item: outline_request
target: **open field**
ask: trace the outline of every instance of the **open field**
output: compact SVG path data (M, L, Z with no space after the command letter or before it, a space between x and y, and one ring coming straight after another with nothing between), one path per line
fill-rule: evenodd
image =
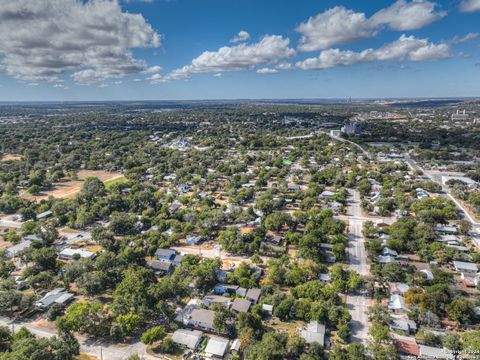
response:
M17 161L22 159L22 156L15 154L6 154L1 157L0 161Z
M101 170L80 170L77 175L79 180L69 180L58 183L54 185L54 188L48 191L45 191L40 194L35 196L29 195L27 197L33 200L39 201L43 199L48 199L49 196L53 196L55 198L65 198L73 196L81 190L84 180L89 177L96 177L107 185L112 183L114 181L120 181L124 179L124 175L119 173L109 172Z

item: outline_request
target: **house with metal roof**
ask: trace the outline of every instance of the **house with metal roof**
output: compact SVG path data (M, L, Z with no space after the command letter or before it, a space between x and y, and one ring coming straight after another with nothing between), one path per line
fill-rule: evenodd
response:
M225 338L217 336L211 336L204 351L207 357L212 358L219 359L223 359L224 356L227 351L229 340Z
M407 311L407 309L405 305L404 300L402 296L397 294L393 294L395 295L391 295L390 301L388 301L388 309L397 313L403 313Z
M77 255L81 258L86 258L93 259L96 255L96 253L82 249L66 248L59 253L59 258L64 260L68 260L72 259Z
M12 258L16 257L21 252L28 248L32 242L33 241L27 240L25 240L6 249L5 252L5 256Z
M171 249L157 249L157 252L156 250L155 255L159 261L169 261L167 262L173 261L174 258L176 254L176 251Z
M478 272L478 268L476 264L474 263L458 261L453 261L453 264L457 272L466 273L476 273Z
M62 288L57 288L47 293L47 294L42 298L35 303L36 307L41 310L46 310L50 308L54 303L61 304L66 304L73 299L73 294L69 292Z
M197 330L183 329L179 329L174 332L172 336L172 341L176 344L183 347L193 350L197 349L201 341L203 334L201 331Z
M325 330L325 325L321 324L316 321L310 321L310 322L306 327L306 328L301 330L300 334L302 338L304 338L307 343L310 344L314 342L315 342L319 343L323 348L324 344Z
M221 304L226 307L229 307L231 303L231 299L228 297L217 295L207 295L202 299L202 303L207 307L214 304Z

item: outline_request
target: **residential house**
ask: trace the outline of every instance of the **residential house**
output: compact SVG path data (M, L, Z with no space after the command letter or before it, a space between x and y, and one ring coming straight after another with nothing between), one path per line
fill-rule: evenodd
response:
M172 336L172 341L176 344L182 347L185 347L191 350L196 350L200 344L203 334L201 331L197 330L183 329L179 329L174 332Z
M214 304L220 304L226 307L229 307L231 303L231 299L230 298L218 295L207 295L202 299L202 303L206 306L208 307Z
M240 298L235 298L230 309L238 313L243 312L248 312L250 308L251 304L252 303L248 300Z
M221 284L217 284L216 286L215 284L214 290L215 294L220 295L222 295L226 293L229 294L236 294L236 292L240 287L237 285Z
M229 340L225 338L217 336L211 336L204 351L206 356L210 358L219 359L223 359L227 350L229 342Z
M215 311L204 309L195 309L191 312L188 324L189 326L202 328L209 331L213 331L214 328L213 323L215 315Z
M382 252L382 255L385 256L397 257L398 256L398 252L394 250L387 247L385 247Z
M322 199L329 199L334 198L332 197L336 194L335 193L331 191L326 190L324 191L318 196Z
M435 228L434 226L434 231L444 234L450 234L452 235L457 234L457 228L454 226L436 226Z
M261 294L261 289L259 288L253 288L248 290L246 294L246 298L249 299L255 304L257 303Z
M325 325L321 324L316 321L310 321L310 322L306 327L306 328L301 330L300 334L303 339L309 344L316 342L322 346L323 348L324 344L325 330Z
M6 257L12 258L16 257L20 253L29 247L32 242L33 241L27 240L25 240L8 248L4 251Z
M461 273L465 273L474 274L478 272L478 268L476 264L474 263L465 262L459 261L453 261L453 265L454 265L456 271Z
M82 249L66 248L59 252L59 258L63 260L69 260L74 258L77 256L81 258L85 258L92 259L96 256L96 253Z
M147 267L151 268L157 275L168 275L172 273L173 267L173 263L164 261L156 260L148 260L147 263Z
M157 249L157 252L156 250L155 255L159 261L172 262L176 255L176 251L172 249Z
M63 288L57 288L47 293L43 298L42 298L35 303L35 306L40 310L48 310L54 303L61 304L66 304L72 300L74 295Z
M189 245L196 245L200 244L203 240L203 239L201 236L197 235L188 235L186 238L186 244Z
M174 258L172 262L174 266L180 266L182 261L184 257L184 255L178 254L174 257Z
M388 300L388 309L396 313L404 313L408 310L407 309L405 305L404 300L402 296L397 294L391 295L390 300L389 302Z
M399 354L404 355L411 357L418 358L420 351L419 346L415 338L411 337L396 335L395 335L393 340L396 347L399 353Z
M397 318L393 318L390 327L393 331L400 331L404 332L408 334L412 333L416 333L417 329L417 325L416 325L415 321L407 319Z

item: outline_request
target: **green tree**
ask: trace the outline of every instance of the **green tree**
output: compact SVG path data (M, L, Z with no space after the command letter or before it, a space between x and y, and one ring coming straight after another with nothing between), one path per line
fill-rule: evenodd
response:
M145 344L150 345L154 343L155 342L162 340L167 334L165 330L162 326L156 326L149 329L144 332L143 333L141 337L141 342Z

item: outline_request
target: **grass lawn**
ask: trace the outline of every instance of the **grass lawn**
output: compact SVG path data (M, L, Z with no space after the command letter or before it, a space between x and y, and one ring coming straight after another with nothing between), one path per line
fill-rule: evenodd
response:
M108 189L112 187L117 184L126 183L128 180L123 175L120 177L118 177L114 179L108 180L104 182L105 187Z

